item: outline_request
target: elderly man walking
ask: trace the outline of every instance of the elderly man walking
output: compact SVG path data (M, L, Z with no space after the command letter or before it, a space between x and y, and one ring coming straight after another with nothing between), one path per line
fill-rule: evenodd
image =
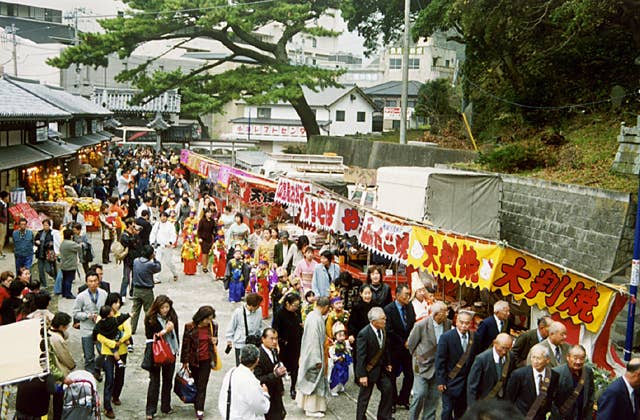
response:
M324 417L327 406L326 399L329 392L329 384L327 378L326 365L324 355L324 344L326 336L326 329L324 317L329 311L330 307L329 297L323 296L318 299L315 305L315 309L307 316L301 344L302 352L300 358L297 382L297 395L296 402L305 412L307 417Z
M413 355L414 379L412 392L413 396L410 407L409 418L413 420L417 420L422 412L421 420L435 420L438 397L435 374L435 360L438 342L443 333L451 329L451 322L447 317L447 306L441 301L436 301L431 308L433 315L416 323L410 334L408 341L408 350Z

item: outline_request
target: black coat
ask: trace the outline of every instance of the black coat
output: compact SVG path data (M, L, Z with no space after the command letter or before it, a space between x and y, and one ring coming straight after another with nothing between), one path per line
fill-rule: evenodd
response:
M289 311L283 306L276 314L273 325L273 327L278 333L278 338L280 350L280 356L281 360L288 370L293 370L293 367L297 367L300 354L301 342L303 331L301 316L298 311L294 312Z
M551 420L569 420L592 419L593 415L594 393L594 389L593 370L589 367L585 366L585 380L582 391L582 403L580 409L580 415L578 415L577 403L579 399L577 399L571 411L564 416L560 415L560 410L566 401L569 399L576 387L573 381L573 376L567 364L565 363L552 369L557 372L559 376L558 386L554 403L552 409Z
M138 232L138 237L140 241L141 245L149 245L150 234L152 230L152 225L145 219L140 217L135 220L136 224L143 228Z
M509 399L513 402L523 415L526 415L528 411L535 401L537 397L535 383L531 365L514 370L507 384L505 391L505 399ZM536 414L534 420L542 420L546 419L546 414L551 411L552 403L555 397L559 377L557 372L551 370L551 377L545 401Z
M54 241L53 240L52 230L44 231L44 229L38 232L34 237L34 244L37 239L41 241L36 250L36 258L41 259L46 259L46 250L52 250ZM45 236L43 242L41 239L42 233L45 232Z
M516 362L516 367L524 367L527 363L527 359L530 349L536 344L542 342L538 340L537 332L537 328L534 328L518 336L515 342L512 350L514 354L514 358Z
M467 359L464 365L457 375L454 379L449 379L448 375L455 367L457 363L464 353L461 343L460 337L456 328L443 333L438 341L435 366L436 366L436 380L438 385L445 385L447 388L447 393L454 398L459 398L466 390L466 379L471 367L473 363L473 352Z
M361 301L354 306L350 313L348 324L348 333L356 338L361 330L369 324L368 315L369 310L374 306L372 302L368 303Z
M389 352L393 361L400 352L408 352L408 349L404 346L415 323L415 314L412 303L405 306L406 322L406 328L402 321L400 312L395 301L393 301L383 308L387 318L386 326L389 342Z
M278 377L273 373L275 367L279 360L276 354L276 363L273 363L263 347L261 345L259 349L260 352L258 365L254 368L254 374L261 384L266 385L270 396L270 405L269 410L265 416L265 420L279 420L284 419L286 413L284 407L282 399L284 391L283 379Z
M380 287L376 290L372 287L372 294L373 292L372 301L374 306L378 306L383 308L387 305L393 301L390 287L386 283L381 283Z
M599 398L597 404L598 407L597 418L605 420L616 419L634 419L633 406L625 383L623 378L618 378L609 385ZM640 409L640 392L635 391L635 397L636 401L634 405Z
M489 394L500 379L502 372L498 372L496 366L493 356L493 346L476 356L469 373L467 380L467 406L471 406L475 401L484 399ZM509 376L515 365L513 355L509 354L508 360L507 372L507 378L502 385L503 392Z
M355 370L357 379L367 376L369 383L376 383L379 379L381 375L386 374L385 367L390 365L390 359L387 344L387 334L383 332L383 353L378 361L368 373L366 370L366 366L375 356L379 351L380 347L375 333L372 327L369 326L362 329L359 333L357 339L357 359Z
M479 354L486 350L492 345L493 341L499 333L494 315L491 315L481 321L475 334L474 345L475 354ZM508 318L507 321L503 321L503 325L502 332L510 333L510 321Z

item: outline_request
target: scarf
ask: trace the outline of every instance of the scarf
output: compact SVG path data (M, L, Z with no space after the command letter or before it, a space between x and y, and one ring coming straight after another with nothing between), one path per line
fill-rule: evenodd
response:
M169 345L173 353L177 355L179 347L178 341L175 333L175 329L170 332L164 335L164 337ZM157 319L164 330L167 324L167 320L163 318L158 314Z

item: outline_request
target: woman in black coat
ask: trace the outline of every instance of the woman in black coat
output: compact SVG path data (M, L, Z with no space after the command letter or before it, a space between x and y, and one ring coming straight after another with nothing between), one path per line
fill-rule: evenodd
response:
M371 290L373 294L373 298L372 299L375 305L383 308L393 300L390 287L383 282L384 271L381 266L372 266L368 269L367 278L367 284L371 285Z
M301 342L303 331L301 316L300 311L301 297L295 293L290 293L284 297L283 305L275 316L273 327L278 333L278 338L280 349L280 358L289 373L291 380L290 395L293 400L296 396L295 386L298 374L298 365L301 348Z
M51 259L47 258L49 251L53 251L54 247L54 242L52 230L52 223L50 219L46 219L42 221L43 229L39 231L35 237L35 245L37 246L36 253L36 257L38 260L38 270L40 283L42 287L47 287L47 272L52 273L52 277L55 277L55 258ZM53 264L53 268L49 266Z
M371 308L380 305L375 305L372 299L373 295L371 286L369 284L365 284L360 289L360 301L354 305L350 313L348 324L348 328L349 340L353 349L357 349L357 345L356 341L359 332L369 324L368 313ZM356 366L357 351L352 351L353 366ZM358 383L356 377L355 379L356 383Z

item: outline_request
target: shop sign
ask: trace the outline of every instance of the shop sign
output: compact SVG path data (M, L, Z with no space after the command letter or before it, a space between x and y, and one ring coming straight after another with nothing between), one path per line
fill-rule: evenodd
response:
M337 228L335 229L340 233L352 236L358 236L358 235L363 218L363 214L357 208L342 202L340 202L338 206Z
M565 318L569 318L576 324L584 324L587 330L597 333L602 326L615 293L613 289L573 273L566 272L554 265L541 262L536 258L517 250L502 247L495 243L449 236L426 228L414 227L411 234L408 264L414 267L469 287L477 287L493 291L500 290L504 296L510 296L517 300L525 300L530 306L534 305Z
M276 190L275 199L276 202L298 208L302 207L305 194L312 192L312 187L310 183L296 181L282 177L280 176Z
M246 134L265 136L288 137L301 137L306 138L306 131L304 127L300 126L286 126L274 125L252 124L251 125L245 124L237 124L233 126L235 135L248 135Z
M336 231L336 227L338 216L338 203L334 200L322 198L309 194L305 194L303 198L303 203L299 217L302 222L309 224L317 228L329 231Z
M387 221L370 213L366 213L363 220L358 239L361 244L372 251L398 262L407 263L411 227L406 225L399 224Z

